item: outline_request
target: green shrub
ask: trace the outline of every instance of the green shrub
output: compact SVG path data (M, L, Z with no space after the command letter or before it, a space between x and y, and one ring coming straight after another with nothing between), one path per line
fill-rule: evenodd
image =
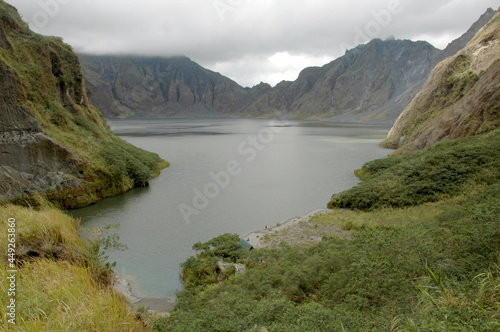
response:
M361 183L353 188L334 195L328 205L331 208L346 208L368 210L380 208L413 206L428 202L435 202L445 195L454 196L462 194L469 186L477 184L492 184L497 182L500 177L500 129L489 134L439 143L425 149L402 155L371 161L364 165L361 171L363 175Z

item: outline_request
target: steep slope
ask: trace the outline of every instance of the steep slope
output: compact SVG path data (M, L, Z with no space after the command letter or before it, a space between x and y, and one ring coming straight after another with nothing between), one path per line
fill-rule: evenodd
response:
M0 0L0 201L24 201L32 198L37 194L44 194L63 207L72 208L87 205L101 198L123 192L133 187L146 185L151 173L155 172L162 161L157 155L138 149L118 138L112 133L100 112L93 107L89 100L78 58L60 38L46 37L32 33L13 7Z
M461 36L447 45L447 46L436 60L436 64L445 59L449 57L453 56L467 46L467 45L472 39L494 16L498 12L489 7L486 12L472 25L470 29Z
M484 28L480 30L464 49L455 55L440 62L432 72L424 87L398 119L383 144L389 147L398 148L397 153L402 153L422 148L443 140L475 135L493 130L499 126L500 121L500 15L497 13Z
M331 64L325 74L319 78L309 93L298 98L292 105L291 113L299 117L319 116L323 118L330 117L337 121L350 121L393 122L418 91L432 68L431 60L439 51L426 42L418 42L395 40L384 41L376 39L365 45L360 46L347 52L345 56Z
M228 78L200 66L186 57L158 58L119 56L101 56L79 55L88 85L92 90L92 99L96 106L101 109L106 117L117 118L134 116L141 117L194 116L209 116L231 114L252 102L262 92L271 86L258 86L252 90L243 88Z

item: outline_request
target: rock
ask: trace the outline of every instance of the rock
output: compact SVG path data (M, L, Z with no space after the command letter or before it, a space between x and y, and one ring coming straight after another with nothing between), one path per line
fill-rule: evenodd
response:
M135 297L132 292L130 285L126 280L120 277L115 275L114 284L113 282L113 287L115 291L125 296L129 303L133 304L141 301L141 299Z
M144 156L159 164L163 161L158 156L133 147L119 139L113 134L102 115L90 103L78 58L69 45L63 43L60 38L42 36L32 32L14 7L2 2L0 11L0 200L35 205L40 197L45 197L63 208L74 208L86 206L102 198L119 194L147 182L143 175L148 171L157 172L140 160ZM115 172L121 163L121 171ZM136 156L142 156L132 160Z
M235 266L234 267L236 271L236 275L241 275L245 273L246 272L246 268L244 264L234 263L227 263L222 261L218 261L218 270L221 272L218 277L218 282L222 282L225 278L224 274L222 273L224 272L229 268L233 266Z

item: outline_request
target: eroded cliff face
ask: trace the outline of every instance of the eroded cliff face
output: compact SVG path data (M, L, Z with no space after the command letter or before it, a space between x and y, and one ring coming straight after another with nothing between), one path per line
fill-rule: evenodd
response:
M25 198L29 193L51 191L62 189L78 188L83 186L78 176L78 166L82 163L71 152L56 142L42 131L42 127L32 111L27 105L27 100L18 75L0 58L0 181L0 192L4 199L12 200ZM5 50L14 51L4 30L16 30L21 28L16 21L4 16L0 22L0 33L1 47Z
M128 174L113 174L111 162L104 159L106 145L113 144L124 149L135 149L113 135L101 114L90 104L78 59L71 49L58 38L41 36L31 32L12 6L0 0L0 201L26 202L31 200L37 195L42 195L66 208L85 206L100 198L123 192L137 184L137 178ZM147 155L159 163L160 157Z
M491 8L488 8L487 10L463 35L449 43L443 51L436 60L436 64L445 59L449 57L453 56L467 46L467 45L482 28L492 19L497 12Z
M432 72L424 87L398 119L383 144L389 147L398 148L397 153L402 153L422 148L440 141L485 133L499 127L500 121L500 14L497 13L484 28L479 31L463 50L439 63Z
M330 66L323 77L316 82L309 93L301 97L292 104L291 112L296 114L317 115L322 118L329 117L336 121L359 122L377 122L392 123L420 89L432 68L432 59L439 51L426 42L417 42L397 40L390 40L384 41L376 39L351 51ZM323 108L314 107L319 104Z

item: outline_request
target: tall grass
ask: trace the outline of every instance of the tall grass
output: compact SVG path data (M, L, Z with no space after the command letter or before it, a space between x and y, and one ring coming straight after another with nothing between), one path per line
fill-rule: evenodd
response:
M0 268L3 281L7 273L7 220L15 217L17 234L16 254L18 272L16 290L17 319L15 328L6 321L5 310L9 300L5 281L0 282L0 330L11 331L137 331L147 330L142 321L136 320L125 299L117 295L109 286L109 277L104 283L102 276L108 274L105 264L90 249L92 244L83 243L78 234L78 222L61 211L53 208L50 204L45 202L45 207L39 207L39 210L11 205L0 206Z
M46 259L40 259L35 261L26 261L18 273L16 302L17 308L16 327L14 328L6 322L5 309L8 300L4 282L1 283L0 295L2 304L0 311L1 326L7 331L142 331L147 330L141 321L137 321L125 301L112 291L93 280L91 272L86 268L63 261L56 262ZM6 275L5 265L1 264L2 275Z
M16 251L18 261L20 261L32 258L42 257L72 261L80 261L84 251L83 243L78 234L77 229L79 226L79 222L60 211L53 208L47 208L37 211L33 209L12 205L7 205L0 208L0 259L5 262L6 258L7 238L7 230L8 226L5 221L12 217L16 219L17 242Z

